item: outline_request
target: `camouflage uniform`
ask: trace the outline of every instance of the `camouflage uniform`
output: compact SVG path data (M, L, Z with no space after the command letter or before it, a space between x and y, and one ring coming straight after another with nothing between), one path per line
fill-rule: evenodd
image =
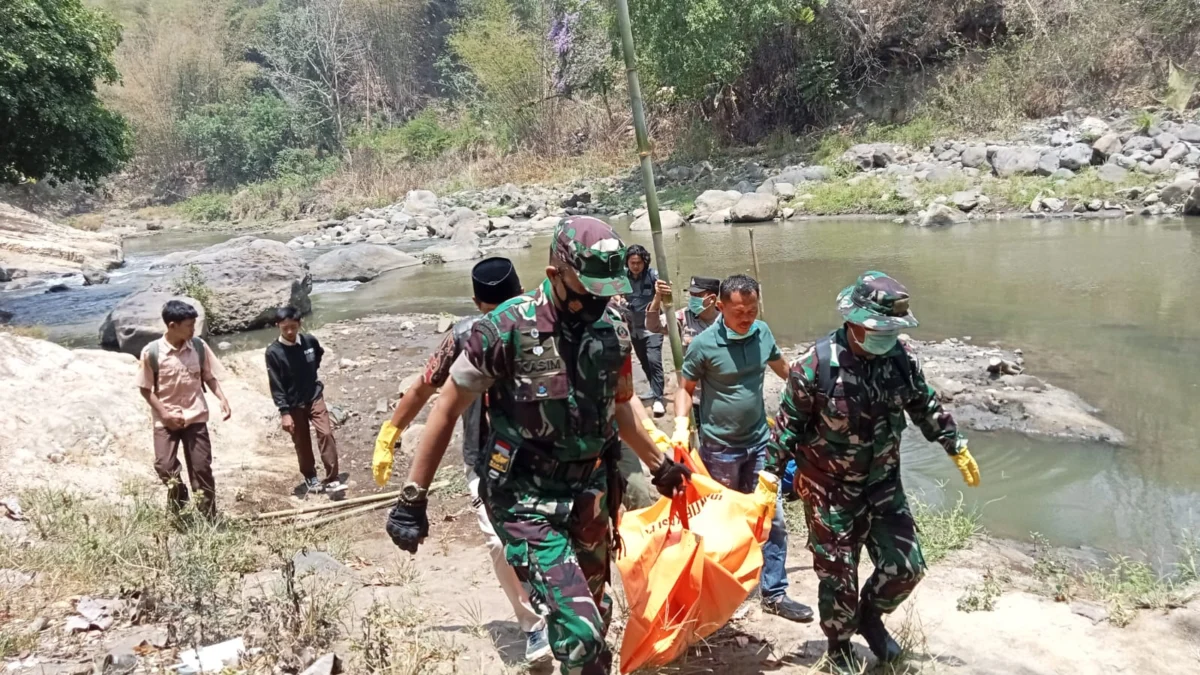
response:
M476 324L451 372L457 386L475 392L490 391L488 404L491 432L476 469L485 478L480 492L506 549L506 558L533 590L532 596L546 608L550 643L563 672L608 673L612 658L604 640L612 605L604 587L609 579L609 553L616 534L610 523L619 502L623 482L615 466L620 451L614 404L630 400L633 394L630 329L623 311L610 306L599 320L574 332L565 328L552 298L553 288L548 280L537 289L506 302ZM624 247L606 224L587 218L569 218L558 224L552 246L552 260L566 261L577 269L590 294L608 296L629 290L624 275L606 280L610 263L619 272L624 270Z
M792 362L769 449L768 470L775 470L793 456L796 461L796 482L803 501L815 571L819 578L819 608L822 629L830 640L847 640L858 630L858 560L863 544L876 568L862 590L862 601L887 614L907 598L927 569L900 477L900 434L906 427L906 412L928 440L939 443L952 456L964 442L952 418L925 380L917 356L901 341L885 355L860 359L851 349L845 326ZM907 307L907 293L897 282L879 272L870 272L839 296L839 307L847 321L880 331L917 325ZM824 369L820 360L827 354L828 363Z

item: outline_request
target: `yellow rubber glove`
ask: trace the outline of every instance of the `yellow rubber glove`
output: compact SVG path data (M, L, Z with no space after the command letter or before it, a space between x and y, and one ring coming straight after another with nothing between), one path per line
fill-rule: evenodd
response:
M642 420L642 425L652 440L661 452L668 454L671 449L671 442L664 432L657 427L651 419L647 418Z
M958 468L964 480L969 487L977 487L980 483L980 473L978 465L975 459L971 455L967 446L963 445L956 455L952 455L951 458Z
M384 422L377 437L372 462L372 471L374 479L378 486L385 486L391 477L394 448L400 436L402 430L395 426L389 420Z
M674 432L670 440L672 447L681 447L685 453L690 450L690 442L691 434L690 417L686 416L679 416L675 418L675 427Z

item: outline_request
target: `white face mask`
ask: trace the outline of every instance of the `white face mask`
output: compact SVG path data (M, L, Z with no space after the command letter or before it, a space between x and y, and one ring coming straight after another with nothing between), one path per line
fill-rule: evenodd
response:
M862 341L855 341L864 351L873 355L880 356L884 355L891 351L896 345L898 341L899 331L876 331L866 330Z

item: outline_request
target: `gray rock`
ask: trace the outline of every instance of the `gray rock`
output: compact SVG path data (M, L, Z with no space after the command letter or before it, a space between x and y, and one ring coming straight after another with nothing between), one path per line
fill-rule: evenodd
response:
M450 263L473 260L482 257L483 253L478 245L448 243L431 247L422 252L422 259L425 264Z
M337 675L343 672L343 668L341 660L335 653L330 653L323 656L306 669L299 675Z
M490 228L492 231L512 229L516 222L510 217L506 216L500 216L502 217L490 218Z
M514 233L506 236L501 237L488 247L491 250L517 250L531 248L531 239L526 235Z
M1189 178L1177 178L1174 182L1167 186L1160 192L1159 196L1162 202L1169 205L1174 205L1185 201L1197 184L1196 180Z
M895 148L892 144L886 143L876 143L872 149L872 158L875 167L883 168L892 164L896 161L897 155Z
M1196 216L1200 216L1200 184L1193 187L1191 191L1184 202L1182 213L1185 215Z
M1190 147L1186 143L1178 142L1169 148L1164 154L1164 158L1169 162L1180 162L1186 158L1190 151Z
M941 162L952 162L958 160L961 154L951 149L943 152L937 156L937 160Z
M1107 133L1095 141L1092 147L1095 152L1106 158L1112 155L1120 153L1123 147L1119 135L1115 133Z
M723 224L729 222L732 217L732 208L727 208L725 209L721 209L712 213L705 220L697 222L705 222L709 224Z
M1082 143L1076 143L1061 150L1059 154L1060 166L1064 168L1076 171L1091 164L1093 156L1093 148L1086 144Z
M1127 169L1112 163L1108 163L1098 167L1096 172L1099 179L1106 182L1115 184L1125 182L1129 176L1129 172Z
M1041 154L1037 162L1035 171L1038 175L1049 176L1059 169L1061 161L1056 151L1050 150Z
M310 263L310 271L315 281L343 281L350 280L362 282L368 281L389 270L421 264L420 259L391 247L367 243L351 245L333 250L319 256Z
M1051 212L1061 212L1065 205L1062 199L1051 197L1046 197L1041 200L1041 204L1044 209Z
M874 167L874 146L870 144L857 144L848 149L841 157L842 161L853 165L860 170L866 170Z
M82 270L83 286L91 286L107 284L109 281L109 276L105 271L94 268L86 267Z
M1130 138L1123 146L1123 153L1128 154L1134 151L1148 152L1157 146L1154 139L1148 136L1137 135Z
M1109 132L1109 125L1101 119L1090 116L1080 122L1077 128L1077 131L1081 139L1090 140L1095 139Z
M978 168L983 166L987 161L986 149L981 146L969 146L962 151L961 160L963 166L969 168Z
M426 190L412 190L406 194L403 208L403 212L413 217L418 217L422 216L431 218L442 214L437 205L437 196L433 192Z
M795 196L796 192L796 189L794 184L783 182L776 182L773 186L774 195L784 199L789 199Z
M1179 142L1179 138L1173 134L1169 133L1162 133L1154 139L1159 148L1165 151L1169 149Z
M777 197L770 195L753 193L743 195L731 210L731 217L734 222L755 222L773 220L778 214L779 207Z
M693 218L700 220L704 219L716 212L732 208L741 197L741 193L736 191L706 190L695 199L695 208L693 212Z
M1137 164L1137 161L1127 155L1121 154L1110 156L1110 162L1115 164L1121 168L1128 170L1132 170L1136 168Z
M1191 150L1188 154L1183 163L1189 167L1200 167L1200 150Z
M734 190L742 194L749 194L755 192L756 188L753 184L746 180L742 180L734 186Z
M967 190L953 193L950 197L950 202L961 211L965 212L969 212L975 209L979 204L979 194L977 190Z
M0 265L0 283L11 281L12 277L10 272L4 267Z
M290 304L306 315L311 310L310 291L313 283L307 265L298 253L279 241L243 236L177 258L172 256L151 268L176 267L181 272L189 266L196 266L212 294L212 304L209 308L214 314L211 329L216 333L250 330L273 325L276 308ZM169 290L171 283L169 277L154 285L155 290Z
M561 200L561 206L566 207L577 207L591 202L592 195L590 191L585 189L575 191ZM690 173L686 167L676 167L675 171L681 172L682 178L673 178L676 180L686 180Z
M961 212L944 204L933 203L926 210L919 213L917 223L921 227L936 227L953 225L958 223L965 222L966 218Z
M997 150L991 157L992 167L997 176L1004 177L1032 174L1037 170L1040 154L1037 150L1026 147L1018 147L1014 148L1004 147Z
M1068 180L1075 177L1076 173L1066 168L1058 168L1049 177L1055 180Z
M1164 158L1160 158L1142 168L1143 172L1152 175L1156 175L1164 173L1170 170L1170 162Z
M664 210L660 212L660 224L663 231L679 229L685 225L686 221L681 214L676 211L670 210ZM648 212L637 218L630 226L630 231L650 231L651 229Z
M790 180L787 182L823 182L829 180L833 177L833 171L827 166L818 165L801 168L798 173L800 180Z
M1103 605L1092 602L1080 600L1075 600L1070 605L1071 612L1091 620L1094 624L1098 624L1107 620L1110 615L1108 610Z
M1179 139L1190 143L1200 143L1200 125L1191 123L1180 126L1176 132Z
M1098 199L1094 199L1089 201L1086 205L1086 209L1089 211L1096 212L1101 210L1104 208L1104 204L1102 200Z
M199 315L196 322L195 336L206 337L208 329L204 307L194 299L165 292L147 291L137 292L121 300L109 313L99 329L100 343L104 348L138 356L146 344L162 336L164 329L162 318L162 308L168 300L180 300L194 307Z
M1057 147L1070 145L1076 141L1073 135L1065 129L1058 129L1051 133L1050 140L1050 144Z

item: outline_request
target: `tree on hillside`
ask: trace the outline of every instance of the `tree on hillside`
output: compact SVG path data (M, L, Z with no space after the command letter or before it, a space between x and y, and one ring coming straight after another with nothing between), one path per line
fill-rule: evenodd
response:
M112 84L120 78L111 57L120 39L120 27L102 13L85 8L80 0L0 0L0 81L0 181L15 183L49 176L61 180L95 180L118 169L131 155L125 119L101 105L96 93L97 80Z

